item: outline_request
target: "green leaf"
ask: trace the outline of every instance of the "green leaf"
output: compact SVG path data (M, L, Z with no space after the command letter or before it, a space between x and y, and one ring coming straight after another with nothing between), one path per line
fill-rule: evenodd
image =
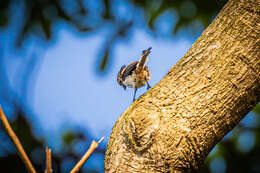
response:
M76 136L73 132L69 131L67 132L65 132L62 137L62 139L65 144L70 145L72 142L76 137Z

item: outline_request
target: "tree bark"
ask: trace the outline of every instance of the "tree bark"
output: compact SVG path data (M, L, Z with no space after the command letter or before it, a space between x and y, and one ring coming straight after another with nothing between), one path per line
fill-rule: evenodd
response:
M204 160L212 148L230 131L236 126L239 122L260 100L260 0L230 0L224 7L214 21L201 35L191 48L177 64L173 66L161 81L131 105L120 117L113 128L107 148L105 159L105 172L192 172L197 172L203 164Z

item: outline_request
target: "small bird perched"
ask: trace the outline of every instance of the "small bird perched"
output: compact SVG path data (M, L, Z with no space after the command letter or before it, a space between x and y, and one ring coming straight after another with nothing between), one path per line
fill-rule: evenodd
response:
M143 50L141 58L140 57L139 61L135 61L126 66L127 65L123 65L118 73L117 77L117 81L119 85L120 85L125 89L127 88L125 87L134 88L134 93L133 102L135 99L137 89L147 84L147 89L151 88L148 82L151 78L150 72L146 64L148 60L148 56L150 53L152 48L150 46L147 50Z

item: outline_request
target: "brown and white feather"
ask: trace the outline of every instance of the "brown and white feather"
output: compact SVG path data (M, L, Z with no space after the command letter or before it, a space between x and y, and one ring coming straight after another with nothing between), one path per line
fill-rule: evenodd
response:
M144 50L142 55L139 61L135 61L126 66L125 65L121 67L120 71L118 73L117 78L117 82L125 89L126 87L135 88L139 88L145 85L151 78L150 72L146 64L148 60L148 56L150 52L151 48L146 49L148 50Z

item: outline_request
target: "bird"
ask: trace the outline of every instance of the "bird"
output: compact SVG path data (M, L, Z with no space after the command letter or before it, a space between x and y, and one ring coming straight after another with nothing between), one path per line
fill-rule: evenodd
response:
M147 85L147 90L151 88L150 84L148 82L151 78L151 76L150 71L146 65L146 64L148 60L148 55L150 54L152 47L150 47L147 49L142 51L142 55L138 61L135 61L131 63L128 65L123 65L120 69L117 76L117 80L118 84L124 88L125 91L126 89L126 87L133 88L134 88L134 92L133 103L135 100L136 92L138 88L142 87L145 85Z

